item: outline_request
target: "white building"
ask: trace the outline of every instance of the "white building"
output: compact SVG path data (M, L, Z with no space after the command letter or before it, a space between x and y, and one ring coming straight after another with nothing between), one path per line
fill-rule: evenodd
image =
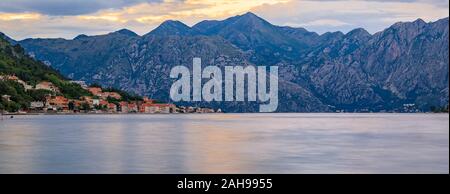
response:
M74 83L80 85L82 88L87 89L88 87L88 86L85 81L70 81L70 83Z
M44 108L44 103L41 101L34 101L30 103L30 108L33 109L40 108Z
M100 105L100 99L93 99L92 102L93 100L93 105L96 106Z
M48 90L51 91L55 92L59 92L59 90L53 83L45 81L42 81L44 82L39 82L41 83L37 84L35 88L38 89Z

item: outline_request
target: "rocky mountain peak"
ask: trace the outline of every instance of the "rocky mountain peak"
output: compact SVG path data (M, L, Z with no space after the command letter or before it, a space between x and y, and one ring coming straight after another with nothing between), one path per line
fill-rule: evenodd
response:
M423 19L419 18L412 23L414 23L418 25L425 25L426 23Z
M135 37L140 36L138 35L134 32L130 30L126 29L122 29L115 32L116 33L128 36Z
M339 31L337 32L327 32L321 35L320 38L321 40L327 42L325 43L336 41L341 39L346 35Z
M403 30L416 30L416 31L421 29L425 27L428 24L425 21L419 18L419 19L416 20L412 22L398 22L393 25L389 28L388 29L398 30L402 31Z
M160 26L160 27L171 26L169 27L184 28L189 28L188 26L180 21L176 20L167 20L163 22Z
M159 26L148 34L152 35L165 36L176 35L185 36L183 35L188 35L192 34L192 30L190 27L183 23L179 21L173 20L169 20L165 21Z
M232 20L235 20L235 24L242 25L247 25L258 28L272 26L271 24L262 18L251 12L246 12L248 13L232 18Z
M251 12L248 12L240 16L238 16L238 17L249 20L265 20L261 18L255 14Z
M346 36L359 36L364 37L371 36L371 34L363 28L357 28L347 33Z
M346 38L353 39L361 41L366 41L371 38L372 35L369 32L362 28L358 28L351 31L346 34L345 35Z
M81 34L77 36L72 40L79 40L90 37L84 34Z

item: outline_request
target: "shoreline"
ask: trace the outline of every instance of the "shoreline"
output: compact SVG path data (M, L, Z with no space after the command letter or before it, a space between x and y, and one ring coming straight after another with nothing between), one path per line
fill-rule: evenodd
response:
M4 116L28 116L47 115L68 115L66 116L73 115L171 115L198 114L223 114L221 113L10 113L6 114L1 114Z
M346 113L326 112L276 112L270 113L248 112L244 112L242 113L11 113L1 114L1 116L37 116L42 115L51 116L53 115L58 116L63 115L61 116L67 115L65 116L78 115L202 115L209 114L207 115L218 114L343 114L341 115L348 114L431 114L450 114L445 112L440 113L426 112L416 112L412 113L402 112L373 112L369 113L365 112L350 112Z

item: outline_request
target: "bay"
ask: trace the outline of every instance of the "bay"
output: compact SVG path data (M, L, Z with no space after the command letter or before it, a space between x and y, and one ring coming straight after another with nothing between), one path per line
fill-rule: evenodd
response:
M449 114L283 114L206 114L144 115L56 115L16 116L12 119L0 120L0 173L103 173L107 174L126 173L261 173L426 173L449 173Z

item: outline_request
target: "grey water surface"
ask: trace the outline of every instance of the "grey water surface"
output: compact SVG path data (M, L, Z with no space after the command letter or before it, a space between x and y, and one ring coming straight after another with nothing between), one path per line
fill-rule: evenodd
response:
M449 114L195 114L185 115L57 115L21 116L0 120L0 173L195 173L444 173L449 174Z

